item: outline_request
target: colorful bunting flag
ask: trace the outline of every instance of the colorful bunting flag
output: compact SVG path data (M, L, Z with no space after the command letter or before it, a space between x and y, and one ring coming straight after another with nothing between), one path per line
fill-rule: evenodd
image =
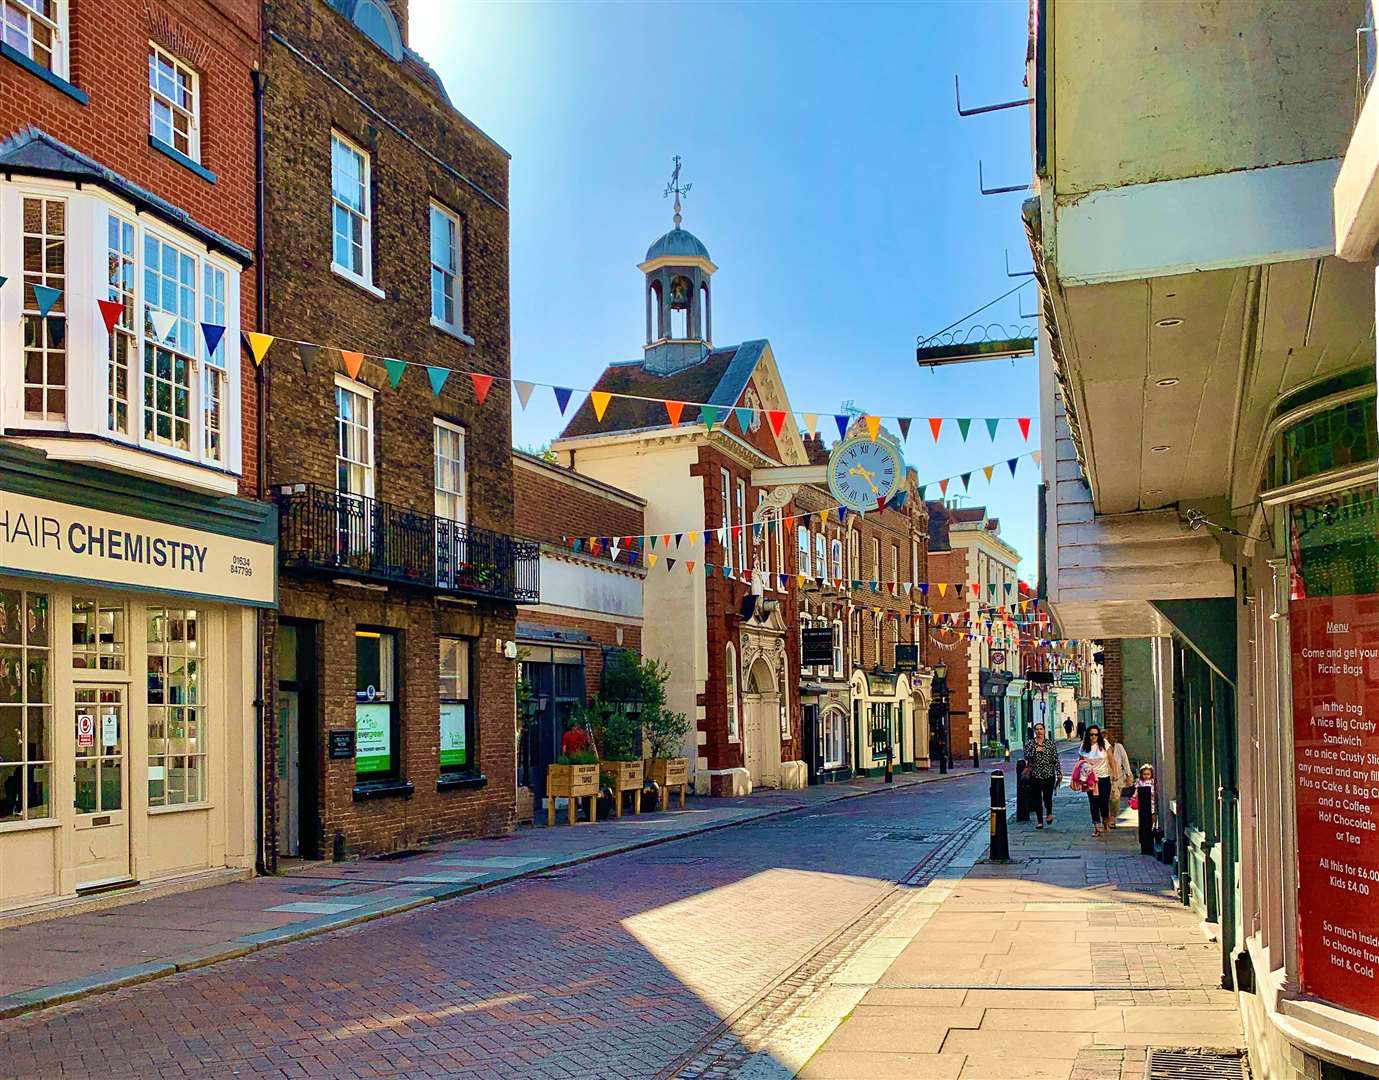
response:
M985 421L989 435L990 440L994 443L1000 421L1000 418L986 418Z
M679 426L685 403L681 401L674 401L666 400L664 405L668 418L672 426Z
M871 441L875 442L878 437L880 426L880 420L879 416L865 415L863 419L869 434Z
M948 488L949 480L945 478L939 481L940 493L945 496Z
M260 366L269 348L275 339L271 335L245 331L243 335L255 365Z
M156 309L150 309L149 318L157 339L166 343L176 327L177 317L174 313Z
M320 347L310 343L298 343L299 358L305 374L309 374L320 353ZM393 383L394 389L397 383Z
M911 423L911 417L898 417L897 422L901 435L902 441L908 440Z
M96 300L108 334L112 333L124 310L122 302L109 300Z
M608 391L592 390L589 394L589 398L593 408L597 421L602 422L604 416L612 395Z
M564 387L553 387L553 392L560 414L564 415L572 394L572 390Z
M987 481L990 482L993 476L994 466L990 465L983 467L983 472Z
M687 573L693 573L696 564L695 561L687 561L686 564Z
M708 432L711 432L721 416L721 408L706 404L701 407L700 414Z
M62 289L36 284L32 286L38 313L46 318L62 294Z
M939 439L943 418L937 417L930 417L928 421L931 431L933 439L936 443Z
M428 365L427 374L433 394L439 397L451 372L450 368Z
M840 439L845 438L850 418L845 414L835 414L834 417L838 430Z
M1031 417L1019 417L1017 420L1023 439L1028 442L1031 423Z
M971 418L958 418L957 422L963 443L967 441L971 422Z
M214 355L225 333L225 326L218 324L202 322L201 328L208 356ZM108 320L107 329L113 328Z
M733 409L733 413L737 421L739 428L741 434L746 435L750 428L753 418L754 410L746 407L737 407Z
M1012 478L1016 475L1019 459L1018 457L1013 457L1007 460L1007 464Z
M485 401L494 380L492 375L476 373L469 373L478 404L482 406Z
M667 571L672 571L675 565L676 561L673 557L666 556L665 559Z
M521 407L524 411L527 406L535 385L531 382L522 380L513 380L513 386Z
M969 491L969 483L971 472L963 473L960 478L964 488L964 492Z
M406 362L395 358L385 358L383 362L387 378L392 388L397 389L405 373L407 366Z
M815 436L818 418L817 414L809 413L803 413L803 418L807 433L810 437Z
M786 416L785 412L781 410L769 410L766 414L774 435L778 438L781 433Z

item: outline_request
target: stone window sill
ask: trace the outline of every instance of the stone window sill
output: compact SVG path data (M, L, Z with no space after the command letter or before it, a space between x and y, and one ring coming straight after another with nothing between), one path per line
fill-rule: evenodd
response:
M456 327L446 323L432 315L430 321L433 328L467 345L473 346L475 342L473 338Z
M331 268L333 274L343 280L365 292L376 299L385 300L387 295L382 289L337 264L332 263Z
M151 147L211 184L216 183L216 175L196 161L170 145L155 137L150 134L149 143Z
M438 792L461 790L476 790L485 787L488 782L486 775L479 773L459 773L443 774L438 778L436 786Z
M38 64L8 44L0 43L0 55L29 72L82 105L88 104L89 99L87 94L66 80Z
M414 792L414 785L408 780L388 780L363 783L356 783L353 789L353 798L356 802L382 798L397 797L410 800Z

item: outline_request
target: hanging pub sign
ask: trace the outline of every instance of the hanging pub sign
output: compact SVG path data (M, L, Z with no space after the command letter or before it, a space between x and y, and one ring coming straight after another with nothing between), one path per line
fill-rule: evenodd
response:
M895 667L898 672L916 672L918 668L918 644L897 643L895 647Z
M802 665L807 666L831 666L833 661L833 629L829 627L805 627L801 629L802 647Z

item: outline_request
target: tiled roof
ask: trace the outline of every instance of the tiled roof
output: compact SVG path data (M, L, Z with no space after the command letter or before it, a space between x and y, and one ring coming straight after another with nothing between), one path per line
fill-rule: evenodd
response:
M601 421L596 419L591 402L586 398L562 433L562 438L659 428L671 426L662 400L702 402L729 408L737 404L767 344L763 339L711 351L702 362L668 375L649 373L640 361L611 364L600 376L592 389L649 398L645 401L614 396ZM681 423L698 422L700 410L688 405L681 416Z

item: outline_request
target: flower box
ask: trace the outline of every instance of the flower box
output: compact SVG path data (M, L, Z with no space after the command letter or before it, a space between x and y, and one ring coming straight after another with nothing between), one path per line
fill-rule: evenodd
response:
M590 798L590 822L596 821L595 803L599 788L599 764L552 764L548 766L546 791L547 795L548 824L555 825L555 798L564 797L568 799L568 824L575 824L578 799Z
M648 759L645 763L646 777L658 783L660 790L661 810L667 810L669 806L670 788L679 787L679 805L682 810L685 805L686 790L688 783L688 759L684 757L658 758Z
M640 813L644 773L643 762L639 760L631 761L615 761L601 760L598 767L602 774L611 778L611 786L614 798L614 817L621 817L623 793L629 791L634 792L633 813Z

